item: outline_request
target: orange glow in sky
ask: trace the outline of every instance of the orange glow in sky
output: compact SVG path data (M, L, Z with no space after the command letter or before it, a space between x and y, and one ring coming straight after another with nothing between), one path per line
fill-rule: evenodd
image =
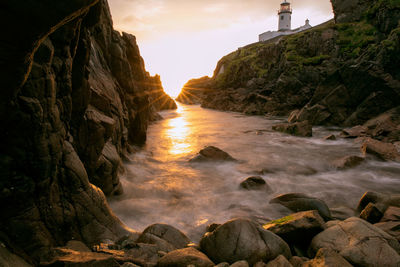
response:
M160 74L166 92L174 97L178 95L182 87L189 79L201 77L207 75L211 77L219 59L238 48L258 41L258 35L266 31L277 29L278 22L277 11L282 0L109 0L115 29L136 35L138 43L148 71L153 75ZM296 28L304 24L305 19L310 19L310 25L317 25L333 18L330 0L291 0L293 10L292 21L292 28Z

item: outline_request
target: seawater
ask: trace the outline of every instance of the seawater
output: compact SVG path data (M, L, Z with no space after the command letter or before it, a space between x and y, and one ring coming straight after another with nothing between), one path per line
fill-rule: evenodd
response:
M212 223L223 223L230 219L238 217L247 217L262 223L288 215L290 211L278 204L269 204L270 199L280 194L297 192L302 193L324 200L330 208L346 208L355 209L358 201L364 192L371 190L383 193L400 193L400 164L392 162L383 162L370 157L362 164L354 168L346 170L336 170L332 165L333 161L344 156L353 155L361 156L360 144L353 140L339 139L335 141L327 141L322 138L328 135L341 133L339 128L313 127L313 138L296 137L273 131L271 127L275 124L283 122L284 118L269 118L262 116L247 116L242 114L204 109L196 105L192 106L180 104L178 110L160 112L163 119L154 123L149 127L147 144L138 152L131 155L130 161L125 163L126 172L121 178L124 189L124 195L109 199L110 205L115 214L128 226L140 232L153 223L164 223L169 224L183 231L194 241L198 241L208 225ZM211 145L215 146L227 152L239 161L235 163L230 162L188 163L203 147ZM262 176L271 188L273 192L241 190L238 185L247 177L260 174L263 169Z

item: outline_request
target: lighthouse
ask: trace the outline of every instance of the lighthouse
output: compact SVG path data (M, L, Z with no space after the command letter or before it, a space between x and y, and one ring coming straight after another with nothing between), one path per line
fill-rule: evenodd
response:
M279 25L278 30L281 31L286 31L291 30L291 17L292 13L291 4L285 0L283 1L285 2L281 3L280 9L278 10L279 20Z

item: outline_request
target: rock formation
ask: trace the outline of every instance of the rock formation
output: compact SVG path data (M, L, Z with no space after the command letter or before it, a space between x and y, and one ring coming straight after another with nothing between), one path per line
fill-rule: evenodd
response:
M330 21L307 31L268 42L258 43L243 47L221 59L217 65L213 77L191 80L183 89L177 100L186 103L199 102L203 107L224 110L243 112L249 114L291 115L290 122L307 121L314 125L356 125L361 124L391 109L400 105L400 71L398 64L400 57L399 32L400 6L398 1L346 0L332 0L336 22Z
M114 31L107 0L40 1L30 2L16 0L3 2L0 9L1 21L5 31L0 38L1 90L0 116L2 124L0 151L0 202L2 213L0 220L0 240L10 249L29 260L38 261L46 257L49 248L63 245L70 240L81 240L90 246L103 240L113 240L130 231L111 212L104 196L123 192L117 176L121 170L121 157L130 151L130 146L143 144L146 139L146 130L150 121L156 118L156 111L177 106L163 91L159 76L151 77L146 71L134 36Z

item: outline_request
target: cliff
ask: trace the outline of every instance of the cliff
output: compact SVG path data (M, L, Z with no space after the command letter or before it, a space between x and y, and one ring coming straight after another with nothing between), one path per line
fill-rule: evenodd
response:
M400 104L399 35L400 5L398 1L358 0L348 1L332 0L336 20L328 22L301 33L243 47L221 59L218 63L213 77L190 81L183 89L178 101L191 104L193 96L205 107L209 108L242 112L249 114L291 115L291 121L308 121L315 125L355 125L360 124Z
M4 31L0 39L0 63L1 75L0 116L2 125L0 151L0 202L2 213L0 219L0 241L10 250L35 263L47 257L51 247L64 245L68 240L81 240L89 246L105 240L113 240L131 231L116 218L108 206L104 195L123 193L118 176L122 169L121 160L131 149L131 145L140 145L145 143L148 123L157 118L156 111L169 108L176 108L175 102L163 92L159 76L151 77L146 71L134 36L113 30L111 15L106 0L39 1L31 2L13 0L0 3L0 16Z

